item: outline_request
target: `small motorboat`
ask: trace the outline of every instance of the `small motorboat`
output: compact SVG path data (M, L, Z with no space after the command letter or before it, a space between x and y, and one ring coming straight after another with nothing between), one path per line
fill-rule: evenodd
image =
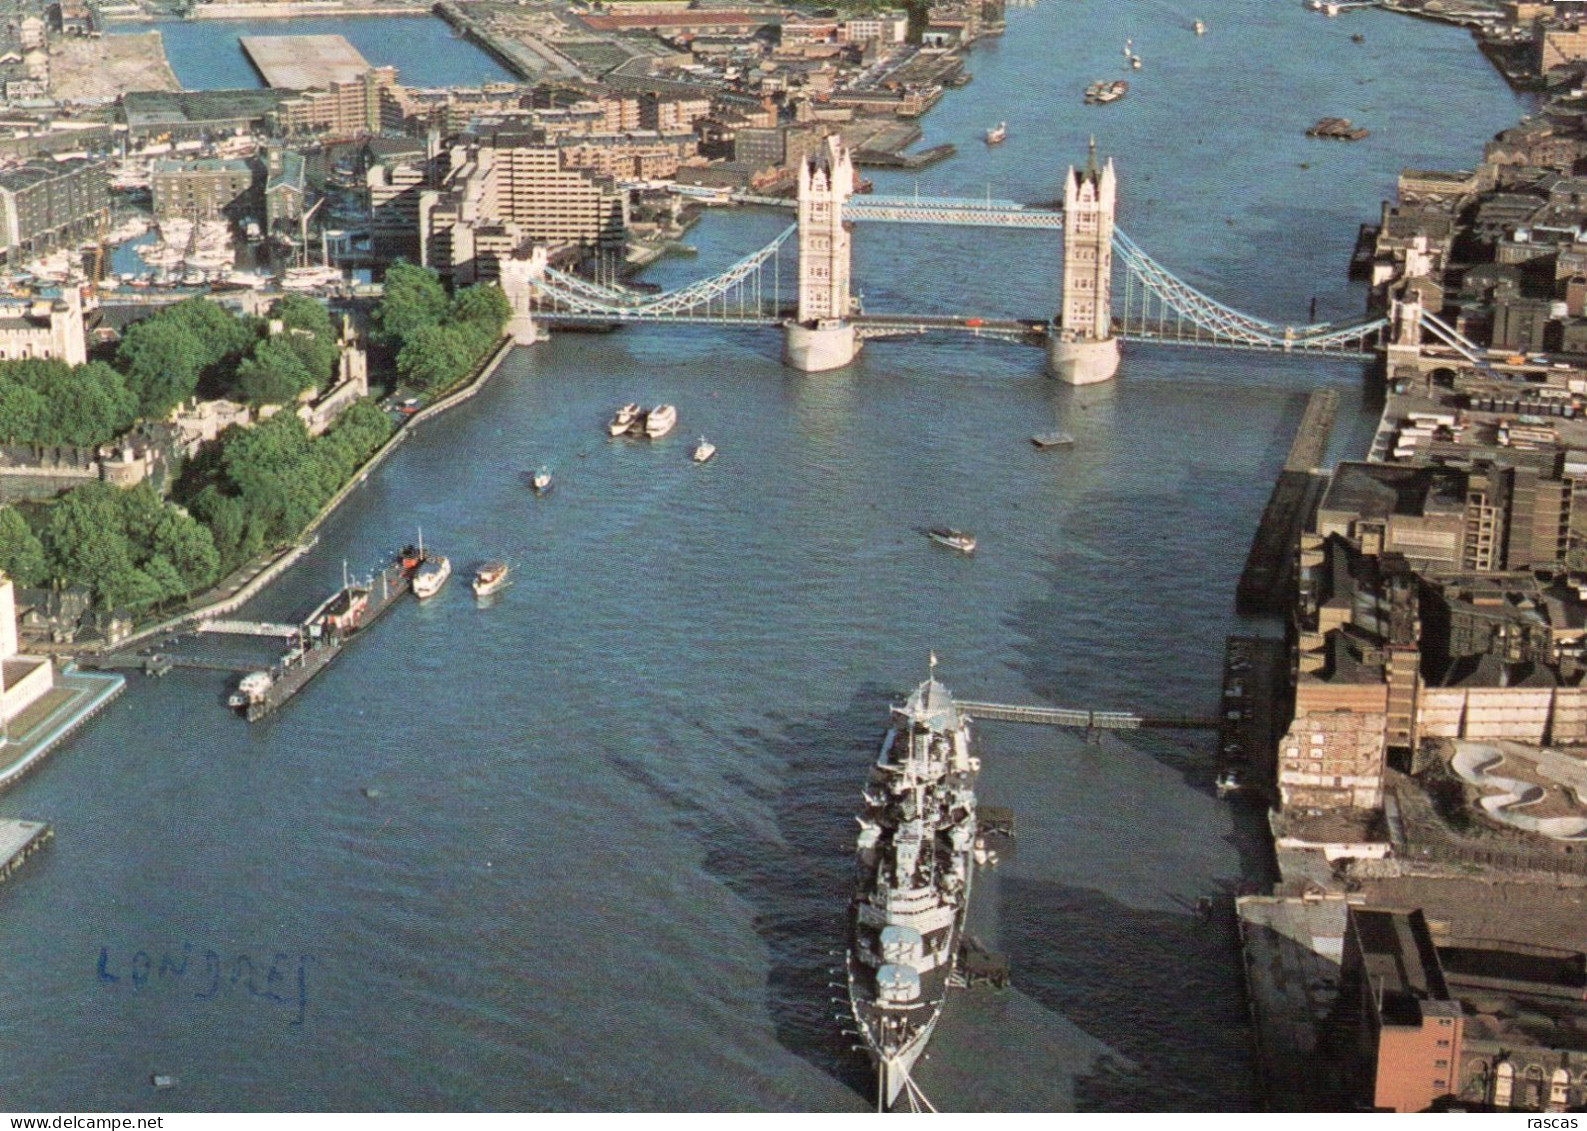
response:
M1006 122L999 122L997 126L990 128L985 131L985 138L986 144L991 145L999 144L1005 140L1007 135L1007 129Z
M697 463L704 463L713 458L717 450L715 446L702 436L692 454L693 461Z
M973 554L976 548L976 540L972 534L948 527L935 527L926 532L929 539L939 544L966 554Z
M1140 69L1142 65L1141 57L1137 55L1133 55L1130 59L1130 65L1132 69Z
M150 1083L155 1089L163 1090L175 1087L178 1082L177 1077L167 1074L157 1073L150 1076Z
M637 403L630 403L621 407L616 413L608 425L609 433L612 437L620 436L631 430L640 417L641 409Z
M542 466L532 473L530 480L531 486L537 495L545 495L552 487L552 476L547 467Z
M1218 797L1224 797L1244 789L1243 777L1238 770L1230 768L1224 771L1217 778L1215 787Z
M677 412L674 406L667 404L661 404L653 408L645 415L644 434L651 439L661 438L670 432L677 422Z
M498 561L484 563L477 571L472 583L472 587L475 594L482 597L494 593L507 584L509 569L507 563Z
M1045 449L1053 447L1074 445L1075 439L1070 433L1054 430L1046 432L1037 433L1031 436L1031 441L1038 449Z
M1194 21L1193 28L1194 33L1198 36L1204 35L1206 31L1206 26L1203 20L1198 19Z

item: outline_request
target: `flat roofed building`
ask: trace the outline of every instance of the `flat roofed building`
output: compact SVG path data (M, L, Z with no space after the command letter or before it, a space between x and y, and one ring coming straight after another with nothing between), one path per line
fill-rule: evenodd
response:
M525 240L553 248L574 247L612 250L621 246L627 227L627 196L610 178L567 166L560 148L531 133L498 132L460 141L447 152L447 174L440 189L424 191L420 197L421 262L464 284L498 277L501 247L513 251Z
M50 692L54 685L54 664L48 657L21 655L18 650L18 624L14 583L8 576L0 574L0 718L8 725L33 704Z
M282 36L241 36L238 42L268 86L293 90L328 89L334 82L354 80L371 68L370 64L345 37L338 35L286 35Z
M391 67L370 68L353 78L333 81L324 89L307 90L282 101L272 118L276 131L289 136L318 135L342 138L364 137L378 134L385 130L400 130L409 111L407 92L397 83L397 71Z
M295 94L290 91L250 88L237 90L129 92L121 97L120 114L126 124L129 142L140 143L155 135L169 135L173 141L204 138L227 132L255 132L263 130L282 102Z
M69 159L61 162L39 161L0 171L0 248L7 262L14 264L63 244L98 235L109 222L108 167L105 162L85 159Z
M151 176L152 203L155 215L160 218L183 217L196 219L239 218L250 209L256 177L254 168L246 160L203 158L188 161L164 160L155 162Z
M1348 910L1339 999L1351 1028L1351 1050L1359 1063L1355 1077L1360 1101L1373 1109L1401 1112L1423 1111L1456 1090L1456 1074L1460 1062L1463 1019L1460 1004L1452 998L1423 912L1350 906Z

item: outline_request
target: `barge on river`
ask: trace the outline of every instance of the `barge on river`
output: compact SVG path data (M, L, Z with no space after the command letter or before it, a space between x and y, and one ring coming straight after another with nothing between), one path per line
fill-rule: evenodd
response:
M445 560L408 547L380 573L363 582L348 582L307 617L287 653L273 667L245 675L228 702L250 722L259 721L281 706L326 668L352 639L382 616L399 598L412 591L414 574L430 560Z

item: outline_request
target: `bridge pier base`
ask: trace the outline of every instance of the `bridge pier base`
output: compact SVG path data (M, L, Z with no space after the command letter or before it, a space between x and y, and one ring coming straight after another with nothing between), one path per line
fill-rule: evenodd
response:
M795 321L784 322L785 341L783 359L786 365L803 372L822 372L841 368L852 363L861 345L854 324L845 320L828 319L810 325Z
M549 337L543 328L539 327L527 312L513 314L507 324L505 330L513 339L515 345L522 346L532 345Z
M1120 362L1119 340L1112 337L1101 339L1072 338L1065 340L1064 334L1056 333L1049 337L1047 345L1047 371L1050 376L1072 385L1087 385L1107 381L1115 376Z

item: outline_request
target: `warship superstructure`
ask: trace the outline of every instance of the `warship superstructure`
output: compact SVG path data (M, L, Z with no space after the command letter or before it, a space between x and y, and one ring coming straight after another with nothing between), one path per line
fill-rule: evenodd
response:
M933 677L921 684L902 706L892 707L891 722L865 788L857 846L855 890L850 909L847 978L851 1007L865 1047L876 1069L878 1110L894 1107L905 1090L912 1101L921 1095L910 1074L936 1027L954 967L970 897L977 826L974 784L980 761L971 754L969 720L960 713L950 691Z

